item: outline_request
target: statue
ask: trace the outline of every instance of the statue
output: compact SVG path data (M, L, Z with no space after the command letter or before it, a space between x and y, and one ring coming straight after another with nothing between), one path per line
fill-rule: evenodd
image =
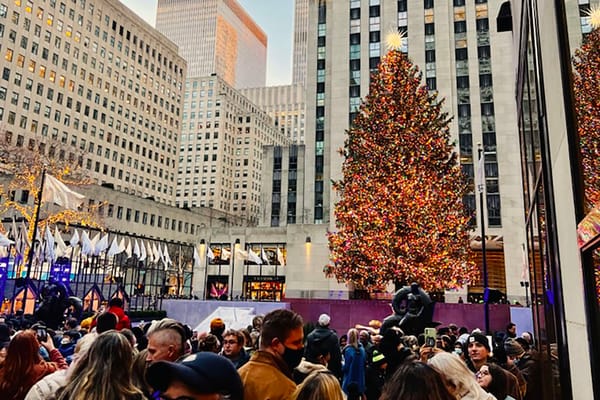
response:
M79 319L83 308L81 299L75 296L69 296L69 291L66 285L51 277L45 285L41 288L39 297L41 301L39 308L35 311L34 316L37 321L43 321L50 329L56 329L62 326L66 312L67 317L73 317Z
M380 334L384 335L389 328L395 327L400 328L404 335L412 335L417 336L422 333L426 327L434 327L439 324L432 321L434 308L434 303L426 292L416 282L409 286L404 286L395 293L392 302L393 314L385 318L380 330Z

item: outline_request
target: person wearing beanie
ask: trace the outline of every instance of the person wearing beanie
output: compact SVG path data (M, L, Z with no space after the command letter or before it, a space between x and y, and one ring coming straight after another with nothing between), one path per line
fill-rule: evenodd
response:
M482 365L486 364L488 361L488 359L491 355L491 350L489 342L487 337L483 334L479 332L473 332L468 338L466 344L469 358L468 367L474 372L478 372Z
M329 358L327 368L340 380L342 376L342 363L341 350L339 346L338 338L335 331L329 328L331 317L327 314L324 313L319 316L315 329L308 334L305 350L305 357L307 357L319 347L325 347L329 353Z
M220 352L222 348L223 338L223 333L225 332L226 326L224 322L221 318L217 317L217 318L212 319L210 323L210 331L209 333L217 337L217 338L219 342L219 346L217 352Z
M539 398L539 392L542 384L537 370L539 363L538 354L534 349L526 348L520 343L521 339L517 338L518 339L508 339L505 343L504 347L507 355L507 364L518 370L519 372L519 376L511 370L508 370L518 377L521 376L526 383L524 394L524 399L526 400Z

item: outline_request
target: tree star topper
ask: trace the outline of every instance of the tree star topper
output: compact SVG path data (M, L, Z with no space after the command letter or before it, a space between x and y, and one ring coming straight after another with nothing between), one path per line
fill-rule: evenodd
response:
M589 10L586 12L586 16L590 17L589 18L589 22L593 29L596 29L600 27L600 5L594 5L596 6L591 6Z
M395 50L400 50L402 46L404 35L402 32L399 32L394 30L386 34L385 41L386 47L388 51Z

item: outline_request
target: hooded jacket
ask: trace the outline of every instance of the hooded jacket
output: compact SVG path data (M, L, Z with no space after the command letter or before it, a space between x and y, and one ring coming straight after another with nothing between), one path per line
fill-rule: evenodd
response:
M309 354L310 348L320 341L329 350L330 358L328 365L328 369L340 380L342 376L342 357L338 338L335 332L327 327L317 326L307 337L306 350L305 355Z

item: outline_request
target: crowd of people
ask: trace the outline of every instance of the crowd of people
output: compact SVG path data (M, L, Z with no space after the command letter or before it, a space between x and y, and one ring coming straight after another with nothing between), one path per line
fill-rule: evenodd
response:
M8 400L69 399L103 400L107 399L252 400L270 399L325 400L401 400L447 400L525 400L537 398L540 383L536 381L537 357L531 334L525 333L517 338L515 325L510 323L505 330L489 337L478 330L469 331L454 324L436 329L434 337L405 335L397 326L381 331L381 324L353 327L340 337L330 326L331 318L326 314L321 315L315 325L305 323L300 315L291 310L281 309L254 318L251 325L242 330L228 329L221 318L211 320L210 332L197 332L178 321L168 318L132 327L119 299L112 299L107 310L87 320L67 319L61 329L51 330L39 321L31 325L25 320L11 320L0 317L0 398Z

